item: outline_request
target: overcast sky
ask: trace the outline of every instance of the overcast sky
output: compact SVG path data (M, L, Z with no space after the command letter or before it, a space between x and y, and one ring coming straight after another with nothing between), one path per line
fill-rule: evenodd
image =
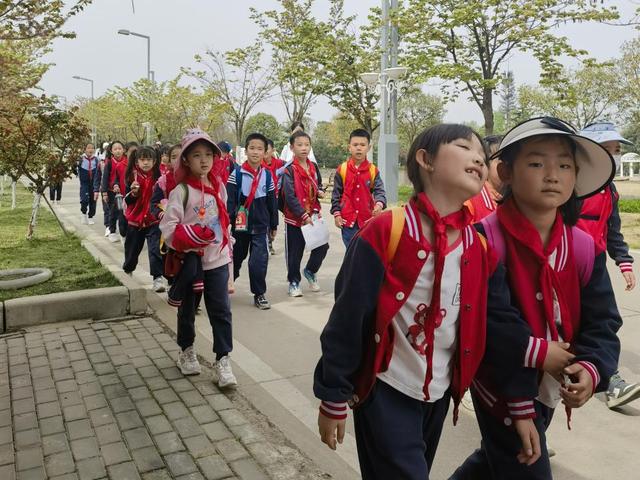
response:
M249 17L249 7L253 6L261 10L276 8L279 3L274 0L247 1L240 0L135 0L135 13L132 12L132 0L94 0L93 4L67 24L67 29L77 32L77 38L70 40L56 40L52 53L45 59L55 64L40 83L47 93L65 96L69 102L79 96L90 96L89 83L72 79L73 74L94 79L96 97L115 86L127 86L146 75L146 40L138 37L118 35L117 29L127 29L151 36L151 67L158 82L175 78L181 67L194 66L193 56L209 48L224 51L250 44L257 34L257 27ZM591 24L587 25L567 25L561 32L569 37L573 46L588 50L593 57L602 60L617 56L622 44L640 34L631 27L614 27ZM517 83L535 84L538 80L539 70L534 60L526 55L517 54L509 60L509 68L514 71ZM469 102L464 96L448 106L446 120L459 122L473 120L482 123L482 116L477 106ZM356 13L364 22L369 8L381 4L376 0L345 0L347 14ZM327 120L336 112L321 98L311 109L310 114L314 121ZM272 114L282 121L286 120L285 112L277 97L259 106L259 111ZM639 2L630 0L605 1L616 6L627 18L633 13ZM328 11L328 1L316 0L314 10L317 16L324 17ZM427 86L426 91L437 92L437 87Z

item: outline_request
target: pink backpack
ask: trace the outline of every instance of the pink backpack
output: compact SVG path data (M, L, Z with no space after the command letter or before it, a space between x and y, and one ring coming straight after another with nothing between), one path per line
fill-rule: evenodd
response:
M595 259L595 244L591 236L575 226L571 228L572 232L574 257L577 264L581 287L585 287L591 278ZM506 248L503 234L496 213L494 212L480 221L485 231L485 235L489 244L497 254L500 260L504 265L506 258Z

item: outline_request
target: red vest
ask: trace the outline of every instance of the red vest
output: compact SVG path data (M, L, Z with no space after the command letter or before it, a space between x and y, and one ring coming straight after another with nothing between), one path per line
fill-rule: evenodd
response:
M340 201L340 215L346 222L346 226L350 228L357 222L360 228L372 217L372 211L375 203L371 192L372 185L371 163L366 159L357 167L358 173L358 178L353 178L355 174L350 168L346 169L345 177L343 183L343 188L342 197ZM336 175L341 175L341 165L336 171ZM346 162L352 162L351 158Z
M126 156L122 156L119 162L112 158L109 160L111 163L111 167L108 187L113 190L113 186L116 182L116 177L118 180L118 184L120 188L120 193L124 196L126 189L125 175L128 161Z
M484 239L469 225L463 232L464 250L461 259L461 295L459 319L458 346L454 359L451 387L452 395L456 407L471 382L482 360L485 348L487 297L488 280L496 265L495 255L483 245ZM425 246L411 236L406 222L394 258L387 266L378 301L375 324L368 339L361 366L354 381L355 393L351 403L356 406L367 397L376 379L376 374L387 369L393 352L394 336L392 321L408 297L426 261ZM381 258L386 259L387 247L391 230L391 213L384 213L371 221L376 223L361 231L362 238L367 240Z
M579 219L576 225L582 230L588 233L594 240L597 252L601 252L606 251L607 246L608 226L608 222L613 210L613 194L610 186L606 186L602 191L584 200Z

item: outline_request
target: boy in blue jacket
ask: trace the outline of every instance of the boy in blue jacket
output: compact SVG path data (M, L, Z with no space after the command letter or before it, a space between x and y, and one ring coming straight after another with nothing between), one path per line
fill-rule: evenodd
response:
M247 161L241 165L236 165L227 182L227 205L235 241L233 250L234 280L238 278L243 261L249 253L249 275L251 292L253 293L255 306L263 311L269 309L270 305L265 296L266 290L266 278L269 255L269 239L273 240L276 235L278 223L278 213L275 192L275 186L270 171L261 165L267 148L268 141L262 134L252 133L246 137L245 146Z

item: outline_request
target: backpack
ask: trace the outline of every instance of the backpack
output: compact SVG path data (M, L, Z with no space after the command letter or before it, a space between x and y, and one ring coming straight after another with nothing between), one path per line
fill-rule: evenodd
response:
M284 180L284 176L288 174L292 176L291 164L290 166L283 167L283 171L281 175L279 175L278 180L277 189L278 193L277 198L277 207L280 212L285 213L285 197Z
M587 284L591 276L593 270L595 258L595 245L590 236L577 227L572 227L573 236L573 250L582 288ZM495 213L483 218L480 222L484 229L486 237L502 263L505 264L506 256L506 247L504 237L498 221L497 215Z
M370 191L373 192L375 183L375 178L378 172L377 167L372 163L369 168L370 178ZM342 180L343 186L346 180L347 168L347 163L345 160L340 166L338 172Z

